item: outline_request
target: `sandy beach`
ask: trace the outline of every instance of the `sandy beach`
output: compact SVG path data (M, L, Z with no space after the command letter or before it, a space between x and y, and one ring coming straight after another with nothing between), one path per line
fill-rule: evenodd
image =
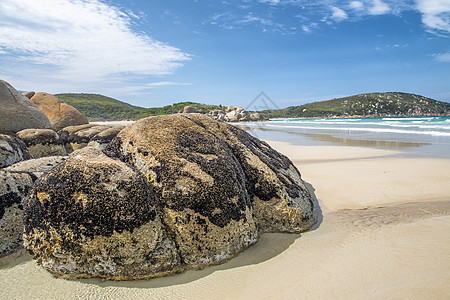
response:
M0 267L0 299L7 299L450 299L450 159L403 156L399 150L349 146L330 146L318 145L300 146L278 141L269 141L270 145L290 158L298 168L318 202L319 222L308 232L301 234L264 234L258 243L225 264L197 271L189 271L174 276L143 281L115 282L96 279L69 281L55 278L35 264L30 255L25 254Z

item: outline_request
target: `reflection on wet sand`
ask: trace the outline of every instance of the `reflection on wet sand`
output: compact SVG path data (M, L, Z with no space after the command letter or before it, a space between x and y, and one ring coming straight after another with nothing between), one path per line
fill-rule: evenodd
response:
M392 141L388 141L366 140L353 138L343 137L336 137L329 134L321 133L309 133L294 131L287 129L274 129L266 127L263 124L259 127L249 127L244 125L238 124L239 127L253 135L261 139L270 139L269 137L263 136L264 132L267 133L275 133L275 132L287 134L293 137L298 136L302 136L311 139L315 141L326 142L350 146L372 147L393 149L391 148L410 148L423 146L429 143L410 142ZM291 142L294 140L288 140Z

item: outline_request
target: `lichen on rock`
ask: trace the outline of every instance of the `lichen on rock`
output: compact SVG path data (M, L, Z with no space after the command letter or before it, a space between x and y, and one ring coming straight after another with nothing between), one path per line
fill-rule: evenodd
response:
M145 278L157 273L169 272L179 268L179 258L174 245L164 234L161 223L155 209L153 195L144 177L131 167L122 162L107 157L99 150L89 147L75 152L65 161L40 178L35 185L25 209L25 247L33 252L36 259L44 268L55 274L76 277L80 276L84 277L97 276L113 279Z
M302 232L314 225L315 213L313 201L298 171L289 159L240 129L199 114L192 113L151 117L142 119L120 131L103 152L90 147L73 152L69 159L40 178L35 185L25 211L25 244L42 266L55 274L82 277L98 276L113 279L131 279L155 277L187 269L200 268L225 261L255 243L263 232Z

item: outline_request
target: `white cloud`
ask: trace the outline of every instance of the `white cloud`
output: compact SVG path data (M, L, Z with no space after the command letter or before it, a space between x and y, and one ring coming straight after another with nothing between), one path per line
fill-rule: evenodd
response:
M0 46L3 51L15 56L17 66L24 62L28 63L28 67L40 65L41 76L76 83L90 83L107 79L111 77L117 78L125 74L154 75L162 75L172 73L186 61L190 59L189 55L176 48L155 40L143 33L134 32L131 27L136 18L135 14L127 14L116 7L107 4L99 0L1 0L0 5ZM9 67L14 66L9 57Z
M348 19L348 17L347 13L343 10L337 7L332 6L332 14L331 19L332 19L337 22L344 21L342 20Z
M157 89L161 87L170 86L189 86L193 84L189 83L183 83L167 81L163 81L159 82L155 82L147 83L136 85L133 84L124 86L109 87L107 90L108 93L111 93L119 95L129 95L133 94L134 95L145 94L150 90Z
M364 8L364 4L360 1L352 1L351 3L350 1L349 8L356 10L362 10Z
M272 5L275 5L280 3L280 0L259 0L259 2L264 3L268 3Z
M429 29L439 31L450 32L450 0L416 0L416 6L418 10L422 13L422 21Z
M439 54L435 55L435 59L440 62L445 62L450 63L450 52L446 52L448 53Z
M368 10L369 14L374 15L378 15L387 14L391 10L389 6L385 3L380 0L374 0L373 2L373 6Z

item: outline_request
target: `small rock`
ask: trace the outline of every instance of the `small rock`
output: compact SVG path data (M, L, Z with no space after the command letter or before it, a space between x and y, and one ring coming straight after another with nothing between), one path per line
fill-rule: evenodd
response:
M22 95L23 95L29 99L31 99L31 97L35 95L35 92L31 91L27 91L29 92L23 92Z
M227 109L227 113L228 112L236 110L236 108L234 107L235 106L229 105Z
M127 126L114 126L112 127L107 129L97 134L90 139L88 144L87 146L93 147L100 150L104 150L106 147L111 141L111 140L115 138L120 131L126 127Z
M240 114L238 114L236 110L233 110L229 112L225 115L225 121L231 122L235 122L239 121Z
M263 120L262 115L259 113L254 113L250 114L250 120L253 121L259 121Z
M23 172L32 174L36 179L40 177L54 167L66 160L68 156L48 156L50 157L45 157L27 160L19 162L15 164L4 169L3 170L11 172L19 172L23 173Z
M75 126L70 126L65 128L58 132L65 146L67 153L72 153L73 151L81 149L87 146L92 138L98 134L102 132L111 128L112 126L101 125L95 124L87 124L83 125Z
M22 160L26 160L31 158L30 154L24 142L17 138L10 135L0 134L0 168L4 168Z
M195 113L197 112L195 108L191 106L185 106L183 110L183 113Z
M65 156L67 153L62 141L59 136L54 130L48 129L26 129L17 133L17 135L26 145L32 157L35 158L50 156Z

